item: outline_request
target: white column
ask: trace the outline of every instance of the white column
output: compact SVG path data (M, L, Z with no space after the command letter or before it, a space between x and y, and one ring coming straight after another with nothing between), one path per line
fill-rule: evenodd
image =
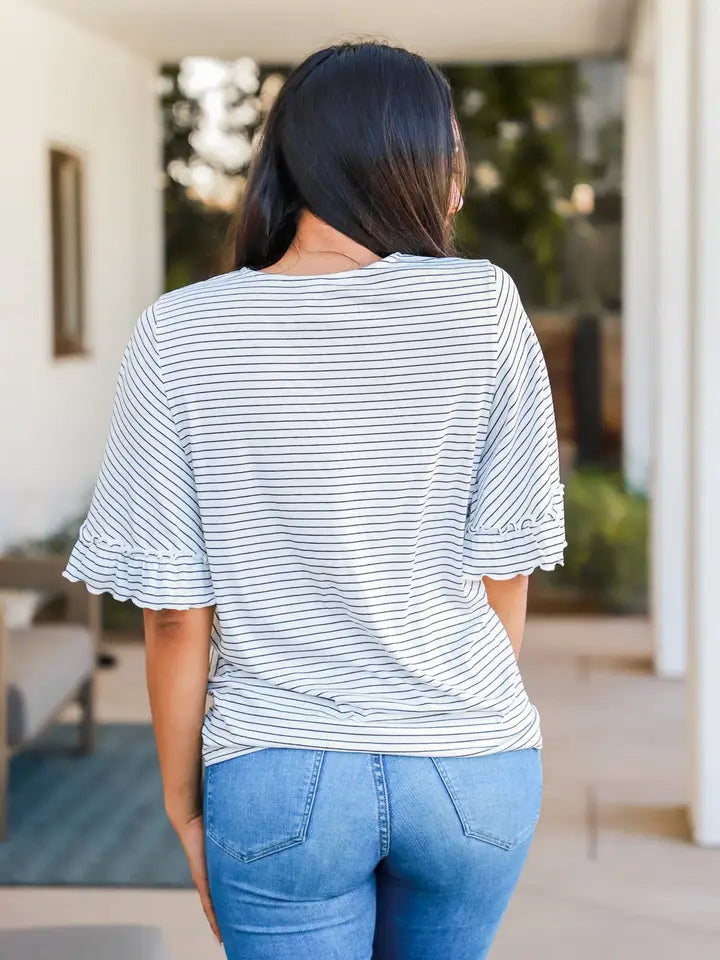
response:
M649 347L652 329L654 264L653 247L653 220L654 192L652 172L654 168L653 101L653 83L649 58L637 51L632 54L629 62L626 82L625 119L623 245L623 453L625 477L630 487L643 492L649 488L651 445L651 353Z
M656 671L663 677L682 677L685 672L687 640L688 594L688 538L690 498L688 474L690 421L689 374L690 364L689 283L690 229L690 7L687 0L655 0L653 27L654 128L653 159L655 168L654 197L655 264L653 270L654 298L654 323L649 333L648 347L653 359L653 431L651 549L652 583L651 587Z
M689 691L694 775L692 802L692 823L695 840L702 845L720 845L720 129L720 112L717 99L720 88L720 4L715 0L694 0L692 12L692 133L691 137L692 233L692 362L690 582L690 622Z

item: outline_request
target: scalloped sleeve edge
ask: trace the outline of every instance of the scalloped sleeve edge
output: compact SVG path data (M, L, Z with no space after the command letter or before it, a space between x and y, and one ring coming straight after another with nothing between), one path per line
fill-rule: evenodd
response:
M463 575L470 578L487 576L496 579L508 579L520 575L528 575L538 569L549 571L563 564L566 545L564 510L564 486L559 482L554 489L550 505L542 516L526 518L493 528L468 525L465 533L463 551Z
M191 609L213 606L215 602L212 578L207 557L204 553L173 551L148 552L141 548L107 542L95 537L80 536L70 555L62 577L73 582L83 582L91 594L107 593L120 601L131 601L138 607L155 610L170 609Z

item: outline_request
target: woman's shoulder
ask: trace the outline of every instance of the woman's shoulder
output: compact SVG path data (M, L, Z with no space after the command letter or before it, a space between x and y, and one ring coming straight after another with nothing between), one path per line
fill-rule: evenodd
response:
M235 270L173 289L162 294L151 307L159 324L171 323L175 319L186 318L197 312L202 313L209 308L215 308L227 298L232 297L241 280L241 272Z
M435 275L440 275L449 280L477 281L484 287L496 290L500 299L504 290L516 291L515 283L505 269L486 258L474 258L459 256L436 257L402 254L400 258L400 264L409 268L429 272Z
M424 269L450 275L455 274L466 276L476 276L480 278L492 277L496 268L492 262L484 258L470 258L457 255L447 256L428 256L409 254L401 254L400 263L410 268Z
M165 292L151 306L148 311L159 330L183 326L192 326L194 321L206 323L212 318L216 320L223 317L224 308L237 310L240 301L239 294L251 295L255 285L246 283L250 275L245 270L234 270ZM507 295L518 296L514 282L504 269L485 258L473 258L455 255L442 257L399 253L388 266L387 275L397 277L399 271L407 270L420 280L436 281L454 291L471 290L483 295L484 300L492 296L498 306Z

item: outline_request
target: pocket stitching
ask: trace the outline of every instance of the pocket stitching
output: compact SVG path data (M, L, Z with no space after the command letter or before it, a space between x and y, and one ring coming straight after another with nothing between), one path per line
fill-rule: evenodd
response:
M521 831L519 835L512 840L504 840L492 834L475 829L469 825L470 820L460 800L449 773L440 758L432 757L432 761L449 795L460 821L463 832L468 837L492 844L506 851L513 850L531 835L536 826L540 816L542 793L542 787L540 791L540 801L537 806L537 812L529 825Z
M208 838L230 856L242 862L251 862L301 843L306 839L310 818L318 787L320 770L325 754L325 750L314 750L315 755L309 779L310 785L302 816L302 821L299 832L291 837L265 846L258 852L250 854L245 854L234 845L216 832L213 826L213 818L211 814L212 782L211 772L214 765L210 765L206 772L207 780L207 803L208 815L206 819L206 833Z
M315 752L314 763L311 774L311 784L306 801L301 831L299 837L303 842L306 838L310 819L318 788L320 768L325 756L325 750L319 750Z

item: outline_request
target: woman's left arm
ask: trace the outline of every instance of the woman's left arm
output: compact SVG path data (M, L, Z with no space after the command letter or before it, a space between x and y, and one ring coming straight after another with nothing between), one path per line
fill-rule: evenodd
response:
M221 939L210 896L205 860L201 786L202 776L201 731L205 713L211 629L214 607L184 610L144 610L147 684L162 777L166 812L184 847L189 863L193 880L198 890L206 916L217 939Z
M84 581L93 593L109 593L121 600L130 600L144 611L147 645L147 679L168 815L179 834L212 929L218 934L208 892L201 804L201 730L205 712L210 639L215 597L190 453L168 397L163 374L158 325L165 309L161 298L140 315L120 364L107 442L91 504L63 574L71 581Z

